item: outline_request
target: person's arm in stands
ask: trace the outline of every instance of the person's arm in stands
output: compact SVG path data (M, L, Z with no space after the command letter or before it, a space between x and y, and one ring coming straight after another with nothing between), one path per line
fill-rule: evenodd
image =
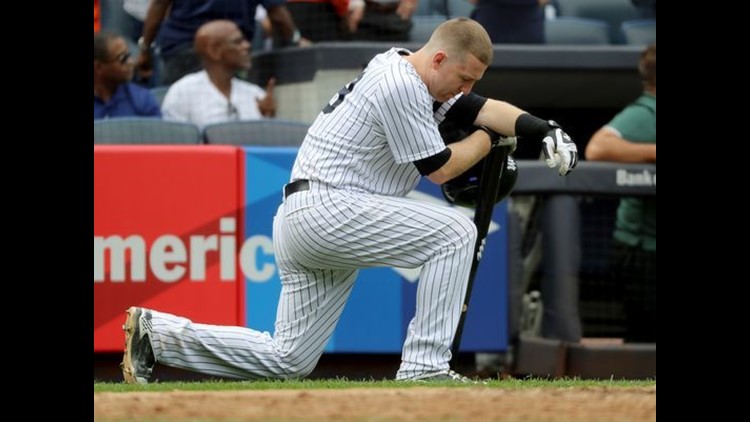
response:
M140 53L137 60L136 67L141 78L147 79L151 77L153 71L152 54L151 47L155 40L160 26L167 14L172 4L172 0L152 0L149 5L144 22L142 35L138 42Z
M281 4L267 9L267 14L272 23L274 30L279 32L284 43L284 45L289 45L308 46L312 44L309 40L301 37L290 13L284 4Z
M277 106L274 96L275 78L270 78L265 89L266 96L261 99L257 100L258 108L261 114L265 117L270 118L275 117Z
M613 128L606 126L599 129L592 137L586 147L585 155L588 160L603 161L609 161L631 163L656 162L656 144L638 143L622 138L620 134Z

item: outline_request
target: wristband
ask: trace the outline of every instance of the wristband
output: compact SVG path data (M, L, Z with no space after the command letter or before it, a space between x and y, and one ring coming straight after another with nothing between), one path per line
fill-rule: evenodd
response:
M290 41L290 44L294 46L299 46L299 44L301 40L301 34L299 30L300 29L295 29L293 33L293 35Z
M538 118L527 113L523 113L518 117L515 123L515 135L523 137L536 137L543 138L552 127L549 122ZM559 125L555 126L559 128Z
M141 51L146 51L152 49L155 45L154 41L148 45L146 44L145 39L144 37L140 37L137 42L137 45Z

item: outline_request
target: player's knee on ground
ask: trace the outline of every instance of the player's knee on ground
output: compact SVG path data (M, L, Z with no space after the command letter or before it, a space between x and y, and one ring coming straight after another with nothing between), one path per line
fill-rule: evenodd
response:
M304 355L299 351L291 351L280 356L282 364L280 366L284 372L281 376L285 379L294 379L303 378L309 375L313 371L316 366L320 356L314 358L308 355Z
M285 379L296 379L303 378L309 375L314 369L316 365L314 364L294 364L287 367L284 376Z

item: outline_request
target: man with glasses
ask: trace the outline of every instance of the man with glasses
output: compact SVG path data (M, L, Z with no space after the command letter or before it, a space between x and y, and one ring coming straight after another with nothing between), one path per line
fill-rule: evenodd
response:
M251 120L275 116L276 105L273 95L274 79L269 80L266 89L235 77L236 72L250 69L251 63L250 44L236 24L228 20L215 20L205 24L198 29L195 39L195 49L201 57L204 70L186 75L172 85L165 95L162 107L162 112L166 120L192 123L203 129L207 124L237 120Z
M135 116L161 117L159 103L150 90L131 82L134 70L134 64L125 39L121 36L109 31L102 31L94 34L94 119Z

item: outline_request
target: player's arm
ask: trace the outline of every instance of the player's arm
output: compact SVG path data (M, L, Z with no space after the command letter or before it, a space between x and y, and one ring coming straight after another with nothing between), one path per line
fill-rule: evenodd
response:
M539 118L507 102L487 98L486 102L478 112L474 124L486 126L493 130L506 136L518 136L523 138L542 139L549 134L547 133L560 125Z
M477 113L474 124L488 127L498 133L508 136L516 136L516 123L518 119L525 111L507 102L492 99L488 99Z
M441 152L432 156L415 162L416 167L420 173L436 184L442 184L460 175L473 166L489 153L491 146L490 134L482 130L478 130L473 133L462 140L449 145Z
M577 147L570 137L562 129L556 122L542 120L507 102L485 98L473 93L460 96L445 114L445 118L454 120L461 125L472 124L476 126L484 126L499 134L509 137L516 136L542 140L546 162L549 167L558 167L560 175L566 175L577 165L578 159Z
M542 120L507 102L483 97L473 93L460 96L445 114L445 119L453 121L464 127L473 125L478 126L484 126L504 136L514 136L531 137L541 139L553 128L548 121Z
M512 136L514 119L524 111L506 103L488 99L473 93L469 93L450 100L442 104L436 104L436 117L438 121L449 123L461 128L469 128L476 125L482 125L495 134L491 134L484 130L476 130L460 141L452 142L440 153L422 160L414 162L420 173L436 184L442 184L462 174L486 156L491 149L493 137L497 138L499 133L505 133ZM495 113L500 117L490 125L484 125L479 116L484 109L489 114ZM506 120L504 124L497 123Z
M604 126L594 133L586 148L585 153L587 160L604 161L611 161L629 163L633 163L656 162L656 144L637 143L623 138L615 129L608 126Z
M477 114L475 124L485 126L497 132L507 136L515 136L523 138L542 139L546 164L551 168L557 167L560 175L565 175L575 168L578 162L578 154L577 147L568 134L563 131L559 124L551 120L546 121L532 115L509 103L492 99L488 99Z

